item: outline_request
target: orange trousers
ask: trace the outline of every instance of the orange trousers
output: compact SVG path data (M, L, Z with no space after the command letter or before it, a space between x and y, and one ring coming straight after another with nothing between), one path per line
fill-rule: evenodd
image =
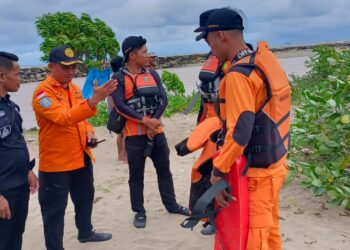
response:
M248 177L249 211L249 228L248 235L247 250L282 250L282 242L279 227L279 194L286 176L287 175L277 175L279 176L257 177Z

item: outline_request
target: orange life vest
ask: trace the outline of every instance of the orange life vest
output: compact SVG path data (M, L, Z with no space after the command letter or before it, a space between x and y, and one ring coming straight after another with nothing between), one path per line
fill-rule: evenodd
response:
M227 62L221 65L216 57L212 55L209 55L202 68L199 74L199 78L201 82L199 86L197 86L198 90L201 95L203 108L201 113L199 115L198 120L198 124L208 118L216 116L216 114L213 105L218 96L219 85L221 79L227 72L230 68L231 63Z
M210 54L206 60L199 73L199 78L201 82L199 86L197 86L200 93L202 97L204 103L213 103L217 96L220 80L221 71L220 70L220 65L218 60L215 56Z
M142 70L142 72L138 74L132 74L125 69L122 69L114 74L120 85L124 85L124 95L126 102L132 109L141 114L145 116L151 117L162 102L161 98L159 98L160 90L158 86L159 82L157 82L156 77L156 72L152 70ZM125 116L126 120L123 132L125 136L146 135L146 126L140 121L134 120L129 118ZM163 132L163 128L159 128L158 133ZM121 114L122 116L125 114Z
M146 71L135 75L132 75L131 73L124 69L123 72L125 75L125 81L131 80L132 84L125 84L125 99L127 100L127 104L137 112L146 115L152 115L155 111L157 109L158 105L161 101L158 97L159 93L159 88L157 83L155 79L150 72Z
M264 82L267 92L267 97L259 110L255 113L255 117L253 129L250 140L243 153L247 158L249 166L260 168L267 168L272 164L277 162L286 154L289 147L290 139L289 128L290 130L290 113L291 91L288 78L275 56L270 50L268 44L264 41L258 43L257 50L248 57L246 57L236 63L230 68L229 72L238 72L248 76L254 69ZM225 124L226 114L225 115L226 106L225 99L220 96L219 103L219 108L220 118Z

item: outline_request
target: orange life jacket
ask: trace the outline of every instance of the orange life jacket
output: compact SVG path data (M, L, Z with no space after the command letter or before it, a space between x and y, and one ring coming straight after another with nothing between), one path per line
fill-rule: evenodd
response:
M221 65L216 57L212 55L209 55L202 68L199 74L199 78L201 82L199 86L197 86L198 90L201 95L203 108L201 113L199 114L198 123L203 121L208 118L216 116L216 114L213 105L218 96L219 84L222 77L227 73L230 68L231 63L227 62Z
M201 82L199 86L197 86L198 89L202 97L203 102L206 103L213 103L217 96L219 85L221 72L220 69L220 65L218 59L213 55L209 54L209 55L201 69L199 73L199 78Z
M124 68L114 74L119 83L125 87L124 94L127 106L128 105L137 112L146 116L151 117L157 109L158 105L162 104L162 100L159 97L160 91L158 85L159 84L156 80L155 71L151 70L144 70L138 74L132 74ZM140 121L130 119L125 115L126 120L123 132L125 136L146 135L146 126ZM158 133L163 132L163 128L159 128ZM125 114L120 114L123 116Z
M132 75L131 73L124 69L123 72L126 78L132 82L132 85L128 84L125 85L125 99L127 100L127 104L136 111L145 115L152 115L155 111L157 109L158 105L161 101L158 97L159 93L159 88L157 83L155 79L150 72L146 71L135 75Z
M289 147L290 139L289 128L290 130L290 113L291 91L288 78L275 56L270 50L268 44L264 41L258 43L257 50L248 57L246 57L236 63L230 68L229 72L238 72L248 76L254 69L264 82L267 92L267 97L260 108L255 114L255 119L253 129L250 140L244 151L244 155L247 157L248 163L251 167L263 168L267 168L272 164L277 162L286 154ZM225 124L226 115L225 113L226 107L225 99L220 96L219 104L219 110L220 118Z

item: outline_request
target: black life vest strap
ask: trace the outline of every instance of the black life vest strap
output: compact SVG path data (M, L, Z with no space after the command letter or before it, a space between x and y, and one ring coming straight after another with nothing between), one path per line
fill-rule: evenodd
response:
M209 218L210 223L215 227L215 218L217 214L221 209L221 208L216 209L212 211L208 211L207 208L208 206L216 196L217 194L226 189L230 195L231 193L231 186L223 179L222 179L210 187L197 201L193 208L191 216L184 220L180 225L184 228L191 228L193 231L193 228L197 225L200 220L205 218Z
M269 146L264 146L256 145L258 146L249 147L248 150L250 154L254 154L258 153L274 151L283 144L288 138L289 140L289 131L283 138L281 142L277 144Z
M244 176L246 175L251 164L252 155L258 153L265 152L274 151L279 147L284 144L284 143L288 138L288 148L290 144L290 133L288 132L283 138L281 142L275 145L269 146L256 146L250 147L248 148L248 152L246 155L247 160L246 161L246 165L243 170L242 172L242 176ZM260 167L261 168L266 168L264 167ZM256 167L256 168L260 168L258 167Z
M241 51L234 57L232 61L232 65L236 63L240 60L248 56L256 54L255 53L252 49L251 51L248 47L248 49L245 49Z
M235 64L240 60L248 56L251 56L250 60L252 60L253 55L255 59L255 52L249 49L245 49L241 51L233 58L232 62L232 66L233 65L229 71L230 72L232 72L232 68L233 69L237 66L233 64ZM214 110L217 115L222 123L224 122L224 118L223 120L220 114L220 103L224 103L226 102L225 99L218 97L219 98L215 101L214 102ZM249 67L251 67L250 62L248 65L250 65ZM244 65L242 64L237 64L240 65Z
M281 118L277 123L273 125L267 126L254 125L253 128L252 133L255 134L262 133L266 133L272 131L272 130L277 128L286 120L290 117L290 110L286 115Z

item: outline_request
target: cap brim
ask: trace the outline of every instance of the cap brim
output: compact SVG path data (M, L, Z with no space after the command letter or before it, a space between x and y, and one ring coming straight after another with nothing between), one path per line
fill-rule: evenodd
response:
M202 26L201 26L197 28L193 31L196 32L200 32L204 31L204 27Z
M206 31L205 31L201 33L194 39L197 41L201 40L202 39L207 36L208 32Z
M60 60L59 64L67 66L75 64L82 64L82 61L78 60L74 60L72 61L67 61L69 62L61 61Z

